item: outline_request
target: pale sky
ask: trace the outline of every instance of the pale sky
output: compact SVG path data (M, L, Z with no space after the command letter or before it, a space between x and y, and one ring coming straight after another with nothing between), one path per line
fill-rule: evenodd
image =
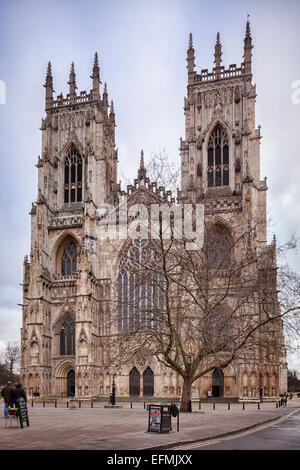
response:
M296 0L277 1L189 0L50 0L0 0L0 80L6 84L6 104L0 104L1 212L0 333L0 347L5 341L18 339L21 325L21 308L16 305L22 302L22 267L25 254L29 254L30 238L30 208L37 195L37 157L41 152L41 119L44 114L44 85L47 63L51 60L56 94L67 93L70 64L74 60L78 91L89 89L94 53L98 51L102 83L107 82L109 98L114 100L117 126L116 131L116 144L119 150L119 176L123 173L131 179L135 178L141 148L146 160L155 149L165 148L172 161L179 162L179 138L184 136L183 100L187 85L186 54L189 32L193 33L197 68L213 68L213 54L216 35L220 31L223 54L223 65L242 62L245 25L249 13L253 42L253 79L257 86L256 123L262 125L261 162L261 178L268 176L268 210L273 222L269 228L269 241L275 231L280 242L284 242L293 234L300 234L299 202L300 198L300 142L299 138L300 106L292 103L292 83L300 79L300 2ZM289 358L289 367L300 369L300 356L294 355ZM300 256L296 254L290 257L292 268L300 270Z

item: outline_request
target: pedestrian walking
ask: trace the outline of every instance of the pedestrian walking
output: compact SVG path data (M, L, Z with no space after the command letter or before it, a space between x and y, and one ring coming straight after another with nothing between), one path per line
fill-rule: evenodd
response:
M14 388L11 381L8 381L6 386L4 387L3 388L1 393L4 400L5 405L4 408L4 414L5 418L8 418L8 407L13 408L15 407L14 403L14 399L13 395L14 391Z
M21 384L19 382L15 387L12 394L13 401L16 402L19 398L23 398L27 403L27 398L25 390L23 389Z
M287 395L288 394L284 393L283 398L283 407L286 407L287 405Z

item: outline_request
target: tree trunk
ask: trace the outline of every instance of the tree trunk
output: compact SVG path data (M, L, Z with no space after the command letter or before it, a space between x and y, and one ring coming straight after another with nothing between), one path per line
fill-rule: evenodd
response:
M191 402L192 386L193 380L189 377L184 379L183 384L181 400L180 408L180 412L191 412Z

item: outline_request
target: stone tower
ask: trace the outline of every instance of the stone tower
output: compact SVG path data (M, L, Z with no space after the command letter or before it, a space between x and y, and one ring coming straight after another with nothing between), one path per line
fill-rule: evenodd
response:
M82 378L82 383L76 380L81 393L94 394L94 379L100 375L97 365L101 352L99 330L99 299L107 287L97 280L101 268L96 260L95 216L97 207L114 199L118 191L117 178L117 151L115 147L115 118L113 102L109 105L106 83L101 93L100 69L96 52L92 72L92 87L89 93L85 91L77 92L75 68L72 62L68 83L70 92L64 97L62 93L54 99L52 69L49 61L45 84L45 116L42 120L42 150L37 162L38 174L38 197L31 210L31 246L30 259L24 259L22 351L22 379L29 394L39 393L45 396L66 394L68 385L68 393L75 394L74 376Z
M187 95L184 101L185 123L185 140L180 140L181 168L181 190L180 194L182 201L201 203L205 205L205 216L207 223L214 221L230 233L234 231L237 238L243 234L251 233L248 242L240 256L245 257L254 253L257 258L271 252L274 260L272 269L276 271L276 242L267 245L266 199L267 187L265 178L261 180L260 171L260 153L261 127L256 127L255 118L256 87L252 82L252 40L249 21L247 21L244 42L244 55L242 65L231 64L227 69L222 63L222 46L218 32L214 52L214 66L212 70L205 69L197 73L195 69L195 52L191 33L187 53L187 66L188 74ZM259 389L263 391L265 397L271 397L286 391L287 375L287 367L284 347L280 347L281 353L271 362L260 357L260 363L251 364L241 361L232 364L231 372L226 372L229 377L232 373L236 378L235 386L225 374L224 395L235 389L235 396L251 398L256 397ZM284 344L282 326L278 328L277 335L280 345ZM207 388L211 387L211 377L206 377Z

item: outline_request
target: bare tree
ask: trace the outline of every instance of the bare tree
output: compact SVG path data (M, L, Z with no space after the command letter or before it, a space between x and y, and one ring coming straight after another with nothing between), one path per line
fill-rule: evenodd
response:
M146 165L147 174L150 180L157 182L158 186L162 186L175 193L179 185L180 170L180 166L176 163L170 161L168 154L165 148L159 148L158 151L152 152L150 159Z
M19 342L17 341L9 341L6 346L5 350L4 351L4 362L7 369L12 379L16 374L19 374L20 366L21 355Z
M111 361L118 365L130 361L134 356L147 353L156 357L160 363L176 372L182 379L181 411L189 411L193 383L213 370L224 368L237 359L254 359L263 363L271 359L275 362L284 362L286 349L292 342L284 341L283 328L295 339L300 330L299 319L300 306L299 289L299 276L286 267L276 268L276 242L259 251L254 245L256 226L243 231L237 225L230 234L227 227L205 220L205 242L201 250L191 251L186 249L186 240L175 240L173 231L169 240L165 240L160 222L159 239L154 241L133 240L123 258L127 262L126 295L118 299L118 308L112 308L110 335L112 340ZM277 249L282 252L293 247L292 243Z
M112 300L111 316L105 320L107 362L116 368L130 361L136 356L148 354L155 356L162 365L174 371L182 380L181 411L188 411L191 398L193 384L202 377L216 369L221 369L238 360L254 360L261 364L269 362L285 363L286 349L292 350L299 338L300 288L300 276L283 263L277 268L277 256L284 258L287 252L295 248L297 242L293 238L286 244L278 246L275 239L270 246L257 243L257 234L264 222L259 220L246 222L243 218L230 227L215 221L215 217L205 214L204 243L202 249L188 250L187 240L176 236L174 214L170 221L170 237L165 237L165 227L160 216L156 240L133 239L121 255L119 292ZM171 184L177 181L178 174L173 170L162 154L153 157L148 166L152 179L160 179L161 183Z

